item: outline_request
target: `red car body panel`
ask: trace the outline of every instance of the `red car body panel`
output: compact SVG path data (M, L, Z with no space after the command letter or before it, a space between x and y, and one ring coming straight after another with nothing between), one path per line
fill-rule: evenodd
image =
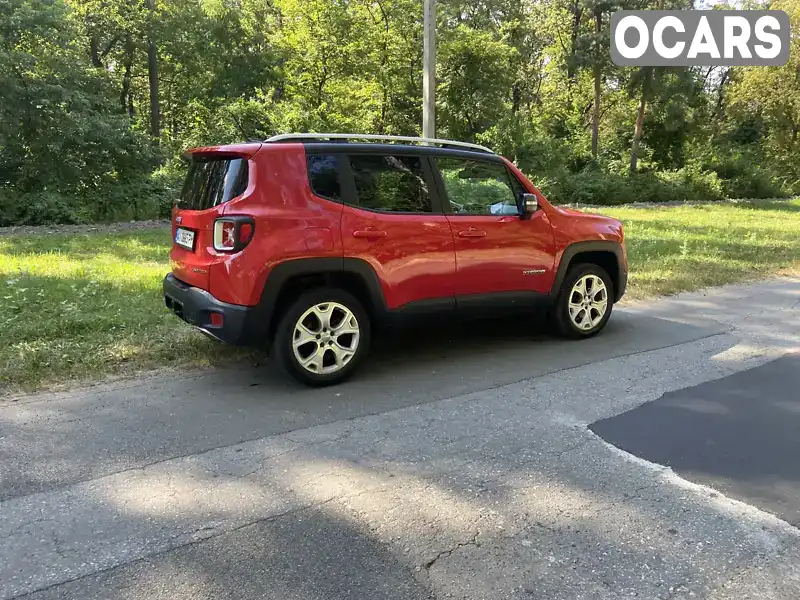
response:
M247 215L255 220L255 231L251 242L244 251L228 255L212 267L211 294L225 302L251 306L257 304L271 269L278 263L300 258L338 257L342 255L340 224L343 206L339 203L321 198L313 194L308 179L305 152L302 144L264 145L250 162L250 182L258 181L257 192L224 204L224 216Z
M449 215L455 242L457 270L456 295L483 294L497 292L524 291L549 292L555 275L553 270L555 249L553 236L547 214L543 211L538 211L529 219L523 220L516 216Z
M173 208L172 215L172 237L174 241L177 227L186 228L195 231L195 241L194 250L189 250L174 244L170 254L172 273L181 280L193 286L208 290L210 289L210 275L214 264L225 260L226 256L216 252L213 247L213 229L214 221L223 214L223 207L219 206L203 211L190 211Z
M552 229L557 250L555 258L556 264L560 263L562 256L567 247L577 242L598 241L608 241L617 243L621 245L623 254L623 268L627 271L627 257L622 226L620 222L603 216L562 209L548 204L548 212L551 216Z
M507 159L503 159L507 166L525 186L527 191L536 195L541 208L548 216L552 229L555 251L554 267L557 268L567 247L576 242L599 241L611 241L621 245L623 254L623 267L627 273L627 256L622 225L618 220L604 216L571 209L567 209L553 206L544 196L516 166Z
M412 302L437 298L453 297L455 292L456 263L453 238L447 216L432 214L391 214L374 212L348 206L344 206L341 226L344 257L361 259L370 264L377 274L388 309L395 309Z
M221 272L217 267L231 258L229 254L217 252L213 246L213 229L215 220L223 215L228 205L223 204L206 210L183 210L172 208L172 239L174 240L177 227L182 227L195 231L195 243L194 250L188 250L174 243L170 255L172 272L179 279L193 286L210 291L221 286L214 286L213 274ZM260 190L256 184L258 171L254 158L262 144L239 144L241 145L218 146L195 148L189 151L187 155L204 155L231 156L248 158L250 173L248 186L240 201L245 203L252 202L253 197L258 197Z

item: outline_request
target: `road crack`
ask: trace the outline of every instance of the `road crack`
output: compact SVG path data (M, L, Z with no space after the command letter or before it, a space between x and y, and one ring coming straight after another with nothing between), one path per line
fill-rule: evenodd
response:
M478 536L480 535L480 531L476 531L472 538L465 542L459 542L454 547L441 551L433 558L427 561L421 565L421 568L428 572L439 560L448 558L457 550L464 547L471 546L479 547L480 545L477 540Z
M51 517L38 517L38 518L31 520L25 522L17 526L13 529L7 533L0 535L0 540L11 538L19 533L23 530L33 525L38 524L45 522L55 520Z

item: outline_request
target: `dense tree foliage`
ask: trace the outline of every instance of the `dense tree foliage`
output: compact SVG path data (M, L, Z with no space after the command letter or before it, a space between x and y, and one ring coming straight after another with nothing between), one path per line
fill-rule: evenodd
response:
M148 217L168 209L181 175L180 157L185 147L263 137L285 131L374 132L419 135L421 127L422 49L422 0L0 0L0 224ZM619 68L609 60L610 14L624 8L686 8L686 3L673 0L438 0L437 121L438 135L489 144L513 160L556 202L622 203L632 201L778 196L800 193L800 0L775 0L769 7L787 10L794 25L790 64L780 68Z

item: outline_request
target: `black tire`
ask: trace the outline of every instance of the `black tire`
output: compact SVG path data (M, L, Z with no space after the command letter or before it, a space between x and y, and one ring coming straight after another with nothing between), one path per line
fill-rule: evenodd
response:
M313 289L300 295L281 316L274 339L273 355L285 372L296 380L308 386L319 387L340 383L352 374L369 351L371 329L369 317L362 305L353 295L341 289L325 287ZM293 344L295 329L299 319L310 309L318 305L328 303L337 303L350 311L357 321L359 333L355 352L346 364L338 370L330 373L315 373L304 367L295 355ZM312 353L320 347L318 342L309 342L307 346L301 348L301 353L308 350ZM330 352L323 349L323 360L329 362L333 357L332 348Z
M558 333L565 337L573 339L584 339L598 334L605 326L611 316L615 291L613 283L607 272L600 266L589 263L581 263L570 267L561 285L553 310L553 320ZM588 330L580 328L574 323L570 317L569 311L570 293L573 287L585 275L594 275L600 278L606 286L607 294L607 306L606 311L602 318L595 326Z

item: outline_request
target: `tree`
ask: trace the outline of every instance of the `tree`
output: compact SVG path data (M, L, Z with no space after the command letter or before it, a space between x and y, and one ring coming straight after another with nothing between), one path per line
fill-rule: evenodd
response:
M156 18L156 13L155 0L147 0L147 6L149 13L149 23L147 41L148 71L150 106L150 134L155 141L159 138L161 129L160 116L159 82L158 69L158 51L153 28L153 24Z
M796 188L800 182L800 171L796 157L800 148L800 39L795 33L800 27L800 0L778 0L770 7L779 10L785 10L790 18L792 35L789 59L784 67L773 67L733 68L730 75L731 83L728 95L729 111L738 124L745 124L755 116L763 123L764 129L760 137L769 160L774 161L782 173L781 178L785 183Z
M455 138L473 140L476 135L485 131L509 109L509 91L514 78L510 67L517 52L505 43L493 39L491 35L461 25L442 46L439 71L440 79L439 91L443 110L443 124L449 135Z
M593 24L593 31L589 34L584 34L576 40L575 62L583 66L587 66L592 70L593 85L591 151L593 159L597 159L599 145L600 107L602 91L602 82L604 74L609 68L611 64L609 46L610 31L607 26L608 22L604 20L604 16L612 11L619 4L613 0L584 0L584 11L592 16Z
M638 72L638 78L631 80L636 84L633 89L639 88L640 92L632 146L631 146L629 170L632 175L637 172L637 164L639 156L640 142L643 133L645 114L647 104L654 77L657 72L654 67L642 67Z
M67 218L72 211L57 194L82 195L112 183L134 178L147 168L152 157L142 139L130 129L126 118L118 113L110 80L90 62L73 43L78 35L66 5L53 0L9 0L3 4L0 13L0 166L0 180L15 190L16 202L2 208L23 218L38 218L25 211L33 209ZM30 206L20 200L20 196L37 200Z

